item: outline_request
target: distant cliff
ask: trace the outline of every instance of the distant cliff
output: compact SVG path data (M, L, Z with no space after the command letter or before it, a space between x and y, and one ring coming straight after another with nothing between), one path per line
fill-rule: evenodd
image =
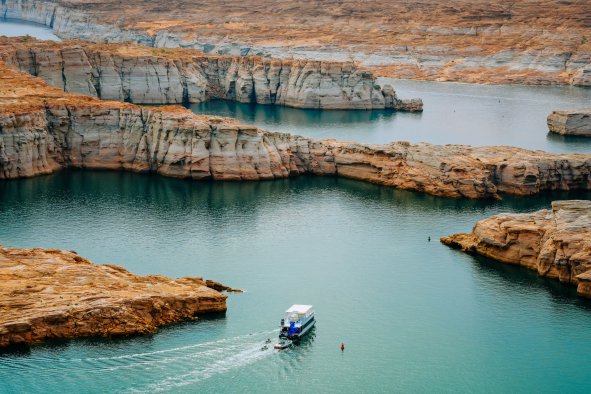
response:
M591 50L590 29L591 1L533 0L455 0L451 3L440 0L375 0L368 2L337 0L328 3L316 0L296 3L282 0L227 0L223 2L196 0L169 0L165 2L142 0L106 0L90 2L83 0L1 0L0 15L43 23L52 28L61 38L77 38L97 42L135 42L153 47L192 48L208 53L240 55L261 55L274 58L294 58L316 60L355 60L372 69L379 75L400 78L488 83L553 84L591 85Z
M0 59L20 70L42 78L52 85L68 91L106 99L144 104L194 103L216 98L248 103L270 104L304 108L343 109L376 109L391 108L410 111L422 111L422 102L418 100L399 100L392 86L386 85L382 90L371 72L360 69L351 63L303 60L271 60L255 57L205 55L194 50L149 48L130 44L93 44L81 42L70 42L60 43L37 41L32 39L0 39Z
M65 167L153 172L168 176L193 179L244 180L276 179L301 174L332 175L442 196L474 198L499 198L500 194L533 195L546 190L591 190L591 155L569 154L560 155L509 147L474 147L459 145L410 144L402 142L380 145L369 145L323 140L319 141L294 135L264 131L252 126L241 125L230 119L199 116L179 106L145 108L127 103L108 101L67 93L60 89L50 87L42 80L20 72L0 63L0 180L48 174Z
M591 299L591 200L574 200L572 201L556 201L552 203L552 209L523 214L502 214L493 216L477 223L470 234L457 234L440 239L444 244L461 249L466 252L482 255L504 263L520 265L537 271L540 276L559 280L564 283L577 286L578 294Z

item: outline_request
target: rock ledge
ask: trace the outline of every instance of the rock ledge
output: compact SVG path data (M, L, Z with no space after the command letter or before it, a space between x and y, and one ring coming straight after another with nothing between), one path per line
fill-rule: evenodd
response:
M591 201L586 200L553 201L551 210L546 209L526 214L499 214L478 222L470 234L461 233L441 238L441 242L469 253L479 254L504 263L520 265L537 271L539 275L577 286L577 292L581 297L591 298Z
M94 264L73 252L50 249L16 249L0 247L0 344L0 348L38 343L57 338L127 336L154 332L158 327L175 322L194 319L197 314L226 311L226 296L208 287L202 279L189 277L178 279L173 279L158 275L137 276L116 265L102 265Z
M555 111L550 114L547 119L548 128L552 132L563 135L582 136L591 137L591 108L586 109L576 110Z

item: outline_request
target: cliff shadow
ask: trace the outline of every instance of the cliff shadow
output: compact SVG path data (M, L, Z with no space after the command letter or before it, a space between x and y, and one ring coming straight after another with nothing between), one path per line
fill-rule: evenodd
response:
M561 135L556 133L551 132L547 132L546 139L551 142L557 145L565 147L575 151L581 153L589 153L591 150L591 137L565 135Z
M214 330L222 330L226 325L226 312L217 312L208 314L198 315L196 320L183 321L166 325L159 328L156 332L148 334L138 334L108 337L91 337L69 338L65 339L57 338L38 344L23 344L13 345L6 348L0 349L0 358L5 357L11 357L18 358L31 356L35 352L39 351L50 352L56 354L65 353L69 351L71 347L82 348L91 352L95 349L102 352L119 351L126 348L133 352L133 349L149 349L153 347L159 336L178 335L186 337L191 336L200 337L192 334L201 331L208 334Z
M467 254L473 267L473 273L483 279L491 278L494 279L500 279L504 286L509 286L514 287L520 292L527 291L529 292L534 291L543 293L547 295L550 302L555 306L567 304L572 305L587 312L591 312L591 300L586 299L577 295L576 286L565 284L557 280L539 276L537 272L521 266L503 263L479 255L471 254ZM466 255L465 253L454 249L453 252L462 255Z

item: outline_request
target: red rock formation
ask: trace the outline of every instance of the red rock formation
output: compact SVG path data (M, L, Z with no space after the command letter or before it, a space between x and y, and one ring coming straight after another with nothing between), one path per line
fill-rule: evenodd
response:
M553 201L551 210L543 210L528 214L500 214L478 222L470 234L457 234L440 239L443 243L452 247L459 248L466 252L482 255L504 263L520 265L536 271L541 276L559 280L564 283L576 285L578 294L591 299L591 200L573 200L571 201Z
M195 318L197 314L226 311L226 296L208 287L201 278L190 278L172 279L159 275L137 276L116 265L96 265L72 252L49 249L13 249L0 247L0 344L0 348L9 346L38 343L53 339L96 336L101 337L123 336L150 333L163 325Z

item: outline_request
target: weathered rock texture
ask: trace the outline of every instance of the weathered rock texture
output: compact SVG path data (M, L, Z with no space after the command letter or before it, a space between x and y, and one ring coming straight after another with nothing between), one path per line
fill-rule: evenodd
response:
M116 265L96 265L72 252L49 249L13 249L0 247L0 338L0 348L16 345L39 343L52 339L95 336L104 337L132 335L149 333L166 324L193 319L197 314L226 311L226 296L211 288L200 278L171 279L160 275L137 276Z
M353 63L304 60L270 60L257 57L206 55L190 49L157 49L128 44L93 44L82 42L57 43L49 41L38 41L27 38L0 39L0 59L20 70L42 78L52 85L67 91L106 99L146 104L197 103L213 98L232 100L245 103L271 104L304 108L343 109L375 109L392 108L409 111L422 111L421 100L399 100L392 86L386 85L382 91L371 72L357 68Z
M456 0L452 2L437 0L376 0L369 2L342 0L331 1L229 0L221 2L200 0L172 0L165 2L139 0L90 2L86 0L3 0L0 6L0 15L39 22L51 27L60 37L113 42L133 41L156 47L181 47L198 49L205 52L226 53L239 55L258 54L274 57L293 57L320 60L348 60L353 58L375 69L380 75L407 78L472 82L591 85L591 1L537 0Z
M536 271L541 276L559 280L564 283L576 285L578 294L591 299L591 200L553 201L551 210L542 210L528 214L500 214L478 222L470 234L457 234L440 239L444 244L461 249L467 252L479 254L504 263L520 265Z
M582 110L559 111L555 111L550 114L547 119L547 123L550 131L558 134L565 135L580 136L591 137L591 109L580 109Z
M571 154L558 155L509 147L474 147L459 145L410 144L402 142L380 145L368 145L327 140L320 141L294 135L264 131L252 126L241 125L230 119L195 115L187 109L177 106L146 108L127 103L108 101L67 93L60 89L47 86L43 80L14 70L0 63L0 179L12 179L50 173L65 167L153 172L163 175L190 179L245 180L277 179L300 174L333 175L443 196L475 198L499 198L500 194L531 195L547 190L591 190L591 155Z

